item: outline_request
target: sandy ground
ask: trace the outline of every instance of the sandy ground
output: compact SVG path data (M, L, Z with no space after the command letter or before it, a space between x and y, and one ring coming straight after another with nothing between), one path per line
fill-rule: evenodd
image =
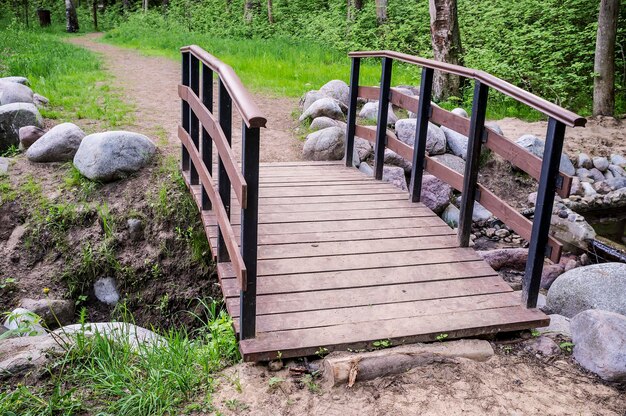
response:
M479 363L467 360L450 360L422 367L400 376L387 377L368 382L358 383L353 388L320 386L318 391L313 391L291 375L288 368L273 374L263 365L241 364L224 370L212 401L221 414L272 415L413 415L417 414L446 415L466 414L473 415L626 415L626 392L618 387L605 384L582 370L566 354L545 360L525 351L514 353L506 346L496 346L497 355L487 362ZM180 102L176 93L176 85L179 81L179 63L164 58L143 56L134 51L97 42L98 33L70 39L72 42L102 54L108 71L115 77L113 83L123 89L125 98L136 106L136 129L150 135L163 136L162 152L178 152L179 146L175 128L180 116ZM294 135L296 124L291 117L292 110L297 107L297 100L254 95L256 102L268 118L268 127L261 132L261 161L299 160L302 144ZM608 154L615 149L624 152L626 140L605 142L605 135L625 137L621 123L594 120L587 129L568 129L566 149L571 152L581 147L593 154ZM546 122L528 123L513 118L498 121L508 137L515 138L527 132L545 137ZM234 147L239 154L240 135L234 134ZM271 389L269 380L276 376L279 380ZM235 117L234 126L241 125Z

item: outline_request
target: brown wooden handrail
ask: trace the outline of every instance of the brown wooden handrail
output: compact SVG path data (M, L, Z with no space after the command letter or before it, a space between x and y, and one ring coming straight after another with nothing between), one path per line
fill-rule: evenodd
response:
M241 81L232 68L204 50L196 45L183 46L180 50L183 53L188 52L197 58L203 63L218 74L239 112L246 125L250 128L261 127L265 127L267 121L260 110L254 102L250 93L246 90Z
M390 58L400 61L438 70L467 78L481 81L482 83L535 109L546 115L571 127L576 126L585 126L586 119L572 112L562 108L557 105L513 85L501 79L483 71L418 57L403 53L386 50L380 51L362 51L350 52L348 55L352 58Z

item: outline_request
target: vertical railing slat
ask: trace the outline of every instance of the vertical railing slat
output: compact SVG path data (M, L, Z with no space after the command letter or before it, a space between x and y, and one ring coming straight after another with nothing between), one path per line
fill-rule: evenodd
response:
M181 81L183 86L189 86L190 82L189 78L190 72L189 70L190 66L190 52L182 52L182 79ZM185 131L189 133L190 121L190 106L185 100L181 100L181 110L182 126ZM189 170L190 158L189 154L185 146L181 144L181 169L183 172Z
M204 62L202 65L202 102L212 114L213 111L213 72ZM203 125L201 140L201 148L202 160L210 175L212 174L212 139ZM201 204L203 210L211 210L211 203L205 190L202 186L202 199Z
M412 202L419 202L420 200L425 157L428 129L431 106L431 98L433 77L434 69L423 67L422 72L420 85L419 104L417 114L416 129L413 158L413 165L411 173L410 187L411 199Z
M540 178L535 207L535 216L533 222L528 257L523 284L522 298L528 309L536 307L547 244L555 194L566 125L550 117L548 125Z
M256 304L257 256L258 222L259 151L259 128L249 128L242 122L242 172L247 184L246 209L241 210L241 252L246 268L246 288L240 292L240 339L254 338L256 334Z
M488 96L488 86L476 80L475 84L469 135L468 140L465 171L464 170L463 186L460 210L458 236L459 246L466 247L469 245L474 205L477 192L477 182L480 156Z
M189 70L190 78L190 89L197 95L199 95L199 62L198 58L191 54L190 59L190 66ZM190 116L190 127L189 134L196 149L199 149L199 121L197 116L194 111L190 109L189 118ZM190 185L199 185L199 176L196 168L192 163L190 166Z
M231 143L232 129L232 100L220 77L218 85L218 108L220 125L229 144ZM231 183L222 161L218 153L218 190L223 204L226 210L228 218L230 218L231 196ZM217 256L218 262L224 262L230 259L221 231L218 225L218 242L217 246L218 250Z
M345 153L345 162L347 167L352 167L354 162L353 160L355 131L357 107L359 82L360 66L360 58L352 58L350 80L350 92L346 132Z
M384 164L384 156L386 145L387 121L388 117L389 97L391 81L393 60L390 58L384 57L382 63L382 68L380 86L379 104L378 111L377 128L375 148L374 171L374 177L378 180L382 180Z

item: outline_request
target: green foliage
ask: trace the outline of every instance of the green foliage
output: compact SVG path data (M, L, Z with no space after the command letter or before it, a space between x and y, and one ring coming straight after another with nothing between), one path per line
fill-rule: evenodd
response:
M14 75L24 76L29 79L31 88L36 92L50 99L50 107L41 109L42 115L47 118L75 122L79 119L101 120L107 126L127 125L131 120L131 107L123 101L119 92L112 89L106 74L101 67L101 60L96 54L63 41L58 35L40 31L26 29L15 22L5 26L4 22L0 22L0 77Z
M11 158L17 156L20 152L18 146L14 145L10 145L4 152L0 154L0 157L6 157Z

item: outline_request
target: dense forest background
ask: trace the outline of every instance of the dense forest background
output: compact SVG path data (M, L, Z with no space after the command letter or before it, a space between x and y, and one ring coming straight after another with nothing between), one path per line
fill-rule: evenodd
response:
M427 0L389 0L384 21L377 15L375 0L358 2L358 11L344 1L322 0L272 0L265 2L237 0L172 0L161 2L100 0L96 3L75 0L82 31L94 30L93 8L97 9L98 29L110 31L113 36L133 37L157 45L162 41L164 48L174 37L181 39L190 32L200 33L207 37L240 39L245 38L262 39L266 48L280 48L281 43L272 42L278 39L335 52L363 49L391 49L432 58L429 22L429 5ZM547 99L584 114L591 113L594 73L594 54L599 4L599 0L496 0L484 1L458 0L458 15L465 65L487 71ZM626 5L622 4L619 13L617 38L615 52L616 114L626 112ZM30 10L32 26L35 8L51 9L53 22L65 22L65 3L59 0L40 0L28 4L5 0L0 6L2 17L14 16L19 9L18 20L23 22L26 9Z

